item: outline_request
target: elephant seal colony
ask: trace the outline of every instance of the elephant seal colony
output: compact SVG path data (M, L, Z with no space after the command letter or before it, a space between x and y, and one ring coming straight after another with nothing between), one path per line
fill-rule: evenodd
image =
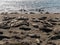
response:
M6 15L3 14L1 15L0 16L0 45L60 45L60 14L4 14Z

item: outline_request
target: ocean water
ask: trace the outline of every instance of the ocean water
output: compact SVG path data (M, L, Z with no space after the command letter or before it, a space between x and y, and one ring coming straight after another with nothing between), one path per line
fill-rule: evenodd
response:
M39 8L46 10L44 11L54 12L52 13L57 12L59 12L60 14L60 0L30 0L32 1L28 0L27 1L25 0L0 0L0 11L8 11L6 12L11 11L18 11L20 9L27 9L25 10L32 9L39 9L37 8L41 9Z

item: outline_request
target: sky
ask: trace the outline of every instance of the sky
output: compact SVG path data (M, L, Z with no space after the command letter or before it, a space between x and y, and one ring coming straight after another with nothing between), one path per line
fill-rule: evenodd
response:
M36 0L0 0L1 1L38 1ZM45 1L43 0L38 0L41 1Z
M35 0L4 0L4 1L35 1ZM39 1L46 1L46 0L39 0ZM56 0L53 0L53 1L56 1ZM3 1L3 0L0 0ZM38 1L36 0L36 1ZM48 1L48 0L47 0ZM59 1L59 0L58 1Z

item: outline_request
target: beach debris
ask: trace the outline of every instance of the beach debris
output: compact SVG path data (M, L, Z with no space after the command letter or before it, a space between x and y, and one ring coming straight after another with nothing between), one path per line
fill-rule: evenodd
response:
M44 17L38 18L40 20L46 20L47 18L45 15Z
M32 26L36 28L39 28L39 25L35 23L33 23Z
M53 31L53 28L47 27L43 27L39 29L42 31L48 33Z
M45 14L51 14L49 12L45 12Z
M3 34L3 31L0 31L0 34Z
M28 10L22 9L21 9L18 11L25 12Z
M0 22L0 28L5 29L10 29L10 26L7 25L7 22Z
M0 40L5 39L3 38L10 39L10 37L8 36L0 35Z
M31 40L27 39L25 39L21 41L21 45L31 45L32 44Z
M32 38L40 38L40 35L34 34L28 34L27 36L31 37Z
M59 22L55 23L57 22L51 22L52 25L57 25L58 23Z
M60 19L56 18L52 18L54 19L50 19L47 21L54 22L60 22Z
M26 30L24 31L28 30L27 31L32 29L28 26L23 25L22 27L21 25L19 29Z
M20 14L17 12L10 12L10 14Z
M10 26L13 27L19 27L21 25L22 21L18 21L14 22L14 20L11 24L10 22Z
M24 25L29 26L30 23L28 21L24 21L19 25Z
M4 16L3 21L11 20L15 18L15 17Z
M7 15L9 13L7 12L1 12L1 15Z
M30 14L36 14L34 12L30 12Z
M33 18L32 21L33 22L39 22L41 21L37 18Z
M37 45L40 45L40 41L41 40L37 39L36 40Z
M29 18L28 17L20 16L16 18L18 19L16 20L29 20Z
M58 35L51 37L50 40L55 40L60 39L60 35Z
M27 42L22 42L21 45L31 45Z
M48 42L47 45L56 45L56 43L52 42Z
M22 39L18 36L13 36L10 38L20 39Z
M53 33L56 34L60 34L60 26L59 28L55 27L53 30Z
M44 21L44 26L47 27L53 27L53 26L50 22L46 21Z

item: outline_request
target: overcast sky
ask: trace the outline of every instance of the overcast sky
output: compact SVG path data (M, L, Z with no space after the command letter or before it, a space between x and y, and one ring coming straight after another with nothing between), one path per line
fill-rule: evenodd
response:
M0 0L0 2L3 1L38 1L49 2L60 2L59 0Z
M35 0L1 0L1 1L35 1ZM43 1L43 0L39 0L39 1ZM36 0L37 1L37 0Z

